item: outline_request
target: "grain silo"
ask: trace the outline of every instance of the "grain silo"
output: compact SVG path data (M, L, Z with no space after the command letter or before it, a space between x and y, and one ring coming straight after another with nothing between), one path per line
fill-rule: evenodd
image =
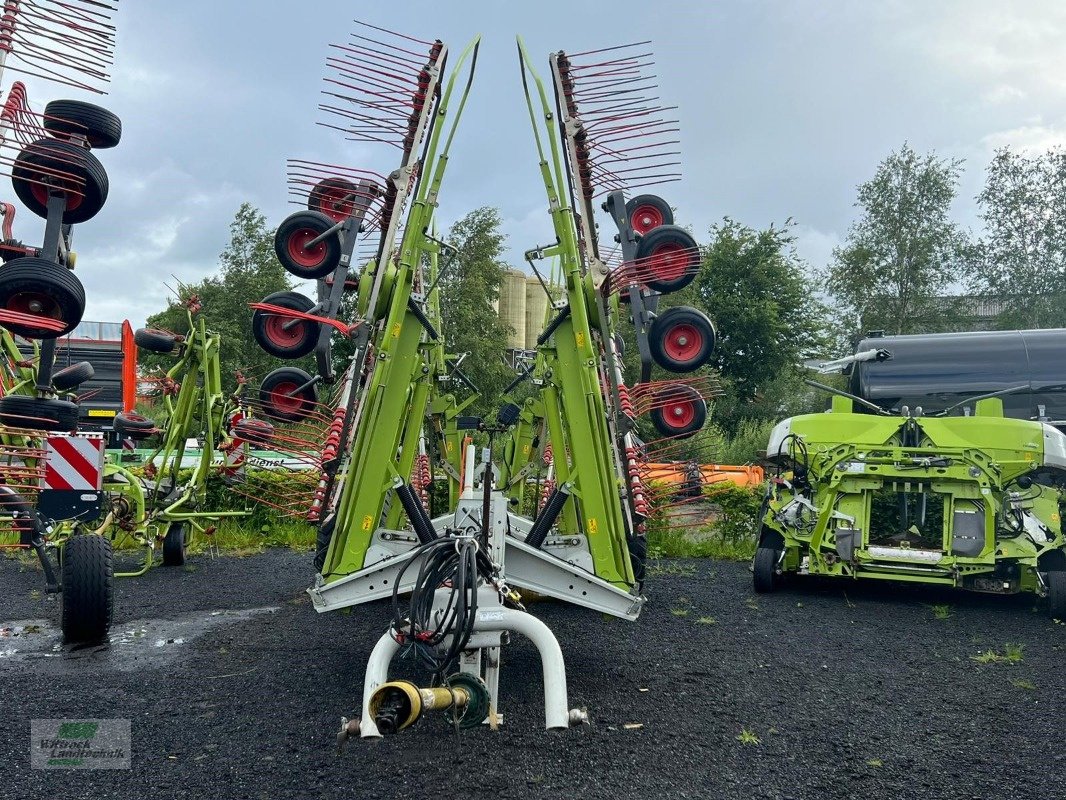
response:
M525 281L525 349L532 350L537 347L537 339L547 323L545 319L548 307L548 298L540 281L536 276L528 276Z
M502 322L511 329L507 337L507 349L522 349L525 343L526 315L526 276L523 271L512 269L503 270L500 287L499 308L499 316Z

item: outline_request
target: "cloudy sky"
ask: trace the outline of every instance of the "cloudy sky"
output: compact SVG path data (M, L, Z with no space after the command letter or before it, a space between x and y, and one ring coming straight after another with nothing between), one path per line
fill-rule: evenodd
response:
M111 179L110 199L102 213L77 229L78 270L88 295L87 319L129 319L136 325L164 306L172 276L191 283L214 271L234 213L244 200L261 208L274 226L290 213L285 186L285 158L300 157L388 172L395 164L395 150L345 142L341 135L315 125L328 42L345 42L356 18L426 39L442 38L457 52L477 32L483 36L475 84L453 151L438 214L445 226L475 207L490 205L501 209L516 264L523 249L548 240L550 228L517 68L513 36L519 32L542 67L553 49L576 51L651 38L664 99L680 106L684 179L659 190L678 210L678 221L701 233L726 214L753 227L796 220L800 254L813 265L824 264L853 221L855 188L887 153L906 140L917 149L965 159L966 172L955 212L964 225L978 228L974 202L989 156L995 147L1042 148L1066 142L1066 2L983 0L886 0L858 3L842 0L722 0L601 3L547 0L530 3L423 0L370 4L347 1L119 0L117 59L109 95L97 101L121 115L125 127L120 148L99 152ZM30 81L33 106L58 97L94 98L68 89ZM16 218L16 235L29 242L39 239L43 224L23 209Z

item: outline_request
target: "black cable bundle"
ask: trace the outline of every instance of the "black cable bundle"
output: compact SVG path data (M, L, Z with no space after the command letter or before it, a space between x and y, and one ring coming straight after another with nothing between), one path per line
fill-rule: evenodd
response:
M414 552L397 577L392 594L393 616L393 629L402 642L411 644L423 664L436 675L441 676L454 664L470 639L476 619L479 577L491 577L491 563L474 538L446 536L427 543ZM401 609L399 589L406 569L420 557L422 562L412 590L407 611ZM433 616L434 601L437 590L446 587L451 591L439 622L435 623ZM441 647L450 635L452 640L445 650Z

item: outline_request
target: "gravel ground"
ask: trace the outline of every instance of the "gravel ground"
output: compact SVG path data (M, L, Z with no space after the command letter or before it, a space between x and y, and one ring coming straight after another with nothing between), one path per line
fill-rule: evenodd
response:
M1052 622L1029 598L999 598L882 585L800 582L770 596L753 596L745 564L686 561L662 563L649 586L651 600L635 625L547 601L532 608L556 633L566 654L571 706L587 706L593 725L561 733L545 734L538 660L530 643L520 640L505 649L501 705L507 723L499 732L475 730L456 737L441 719L426 720L410 732L374 743L353 741L339 758L333 742L341 714L352 716L359 704L365 659L390 613L383 604L355 608L351 614L316 615L303 592L310 575L308 554L275 551L244 558L195 558L186 569L159 569L117 585L115 639L109 647L67 653L58 647L56 602L39 595L40 575L20 562L0 559L0 626L39 620L42 627L0 640L0 760L6 767L0 786L3 798L379 798L474 797L685 798L1058 798L1066 796L1066 742L1062 704L1066 682L1066 626ZM30 718L131 718L133 771L31 771L27 760ZM978 664L972 656L1010 644L1025 645L1021 662ZM950 617L939 619L932 606L950 603ZM745 729L759 742L737 739Z

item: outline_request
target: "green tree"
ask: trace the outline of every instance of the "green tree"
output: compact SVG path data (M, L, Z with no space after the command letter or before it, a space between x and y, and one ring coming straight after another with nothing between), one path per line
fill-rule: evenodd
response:
M943 303L942 296L966 271L969 249L968 236L950 217L950 207L956 196L962 162L939 157L933 153L919 155L906 143L880 163L873 178L859 185L856 205L863 213L850 229L845 246L835 250L833 260L825 275L827 288L840 305L843 327L853 335L877 328L899 334L951 329L958 323L954 305Z
M515 375L502 359L508 331L493 305L498 300L503 271L507 266L502 258L506 236L500 232L501 219L497 208L483 207L469 213L453 225L449 231L447 241L458 248L458 252L440 282L442 320L449 353L468 354L460 367L479 389L481 396L475 405L475 413L495 414L503 388Z
M180 286L180 297L171 301L166 309L148 318L148 326L185 334L188 328L184 303L191 294L199 298L208 329L221 335L220 357L223 385L229 387L235 386L235 372L239 369L250 377L259 378L279 365L278 361L261 350L252 337L249 303L261 301L267 294L292 288L291 280L275 257L273 246L273 230L267 227L264 215L249 203L243 203L230 224L231 240L219 256L218 273L207 277L197 284ZM167 368L173 363L169 357L154 355L142 351L138 358L145 369Z
M978 292L1001 302L1005 307L997 322L1004 328L1066 327L1066 151L1056 148L1041 154L1029 156L1004 148L997 151L987 169L985 186L977 198L986 230L979 247L980 267L974 275L973 286Z
M704 310L715 323L719 338L711 364L723 378L725 393L714 405L714 420L732 435L744 419L774 419L800 409L810 397L803 387L798 366L804 359L823 353L826 345L825 307L816 297L804 264L795 252L791 221L782 228L772 226L760 232L728 218L710 229L711 243L703 248L701 269L692 284L683 292L665 297L672 304L692 304Z

